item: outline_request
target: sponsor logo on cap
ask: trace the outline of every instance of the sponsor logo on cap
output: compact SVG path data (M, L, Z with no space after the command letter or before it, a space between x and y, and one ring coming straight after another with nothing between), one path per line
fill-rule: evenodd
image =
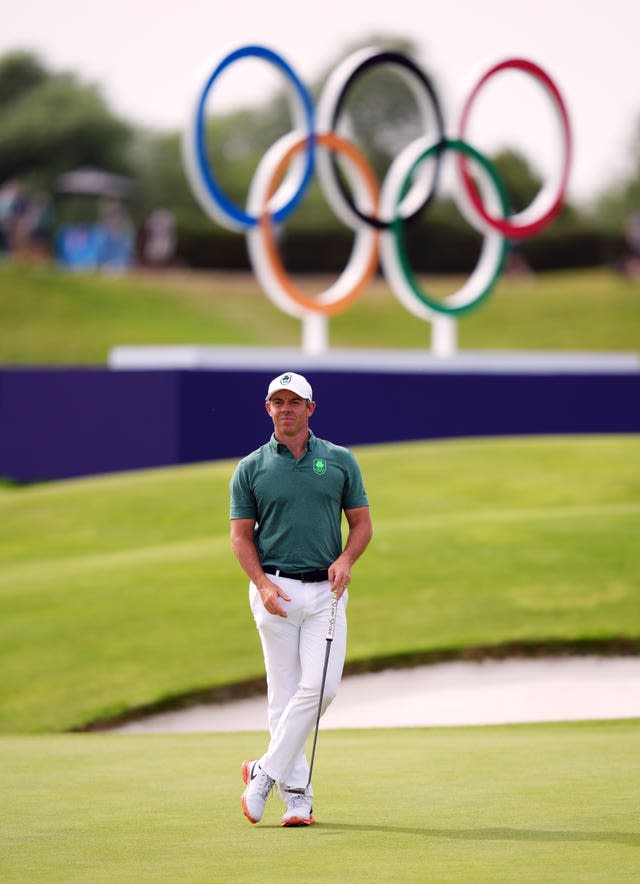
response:
M285 374L281 376L280 381L283 385L287 385L291 382L292 378L290 374Z

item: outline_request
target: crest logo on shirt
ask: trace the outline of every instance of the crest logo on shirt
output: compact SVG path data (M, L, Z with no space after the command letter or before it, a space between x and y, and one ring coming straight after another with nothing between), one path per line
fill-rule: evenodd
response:
M318 458L319 459L314 459L313 464L313 470L315 474L320 476L326 474L327 465L325 460Z

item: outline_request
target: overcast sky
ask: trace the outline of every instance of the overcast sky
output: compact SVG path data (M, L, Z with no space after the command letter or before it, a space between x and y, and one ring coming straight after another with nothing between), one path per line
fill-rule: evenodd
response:
M37 51L52 70L68 69L99 85L113 110L133 122L162 129L179 129L195 96L197 74L228 48L257 42L281 53L306 82L319 75L348 43L365 39L373 33L407 37L417 43L420 61L439 83L449 130L453 129L471 75L485 63L517 55L527 57L545 69L558 86L570 109L575 139L575 155L569 197L584 204L621 177L626 171L634 128L640 116L640 0L540 0L526 5L507 0L446 0L442 4L418 0L324 0L319 4L281 0L185 0L165 4L156 0L108 0L102 5L83 0L8 0L0 29L0 54L20 47ZM532 165L543 175L552 168L559 149L551 105L532 79L520 75L496 77L473 113L469 137L478 149L512 146L525 152ZM241 61L210 99L213 109L257 101L276 86L277 80Z

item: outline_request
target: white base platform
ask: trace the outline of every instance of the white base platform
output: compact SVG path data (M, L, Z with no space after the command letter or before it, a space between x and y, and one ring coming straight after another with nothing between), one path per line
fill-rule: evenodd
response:
M513 351L459 351L448 357L434 356L429 350L365 349L334 349L318 354L310 354L298 348L256 348L225 346L184 345L150 346L117 346L111 349L108 360L108 368L120 370L181 369L269 370L276 372L286 370L302 371L315 369L378 372L386 373L401 372L449 373L454 372L523 373L615 373L640 372L640 354L627 352Z

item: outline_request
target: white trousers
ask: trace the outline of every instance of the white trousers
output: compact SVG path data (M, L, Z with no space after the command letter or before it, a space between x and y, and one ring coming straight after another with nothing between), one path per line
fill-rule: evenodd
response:
M314 729L318 711L332 599L329 582L307 583L270 575L270 579L282 588L290 598L290 602L279 600L288 615L287 619L271 614L265 609L255 584L251 583L249 592L251 608L262 643L268 690L268 723L270 739L267 751L259 761L263 770L283 787L303 789L307 786L309 769L305 754L307 738ZM322 704L322 714L334 698L341 679L346 651L347 627L346 613L347 595L346 591L338 604L334 635L331 645Z

